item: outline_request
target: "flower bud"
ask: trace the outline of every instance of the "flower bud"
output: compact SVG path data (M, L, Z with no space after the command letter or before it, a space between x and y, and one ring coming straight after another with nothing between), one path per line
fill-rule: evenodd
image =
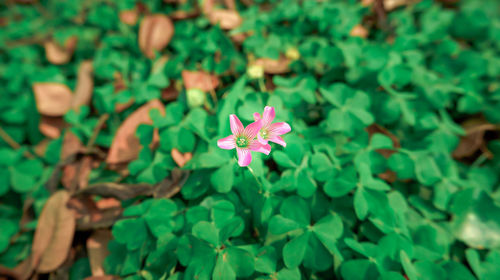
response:
M262 78L264 75L264 69L262 66L258 65L250 65L247 69L247 73L251 78L256 79Z
M206 93L198 89L188 89L186 93L187 97L187 102L189 107L191 108L198 107L202 106L205 102L206 100Z

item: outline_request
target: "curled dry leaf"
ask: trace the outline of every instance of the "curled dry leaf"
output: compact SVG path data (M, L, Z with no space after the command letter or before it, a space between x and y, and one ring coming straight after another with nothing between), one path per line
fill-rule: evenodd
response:
M179 192L187 180L189 176L189 171L174 168L171 173L171 176L166 178L161 182L157 185L153 193L155 198L170 198Z
M155 54L155 51L160 51L167 46L171 39L174 33L174 27L173 23L170 18L164 15L160 14L156 14L147 16L142 20L139 31L139 37L138 39L140 48L145 55L150 58L154 58Z
M182 168L188 161L192 159L192 153L188 152L187 152L183 154L177 149L175 148L171 150L171 155L174 161L178 166Z
M465 136L461 138L459 144L452 154L454 158L459 159L471 156L475 154L479 149L484 149L489 156L490 152L487 152L486 143L484 138L486 131L498 130L497 126L496 126L481 119L472 119L465 122L462 125L466 132Z
M94 86L93 75L93 68L92 61L83 61L80 65L78 71L77 78L77 82L73 98L72 99L72 103L71 107L76 110L78 110L80 106L87 105L89 104L92 98L93 90Z
M67 63L71 58L74 52L77 42L77 36L72 36L66 40L64 46L60 46L59 44L52 40L48 41L44 43L45 52L47 60L53 64L59 65Z
M89 230L109 227L113 225L118 219L121 215L123 210L120 203L114 206L110 205L106 208L100 208L98 204L89 196L80 196L71 198L69 203L69 207L74 211L76 219L76 226L78 230Z
M126 118L119 128L115 136L107 157L106 162L109 164L117 164L130 161L136 159L141 148L139 140L135 135L137 128L140 124L152 124L152 121L149 116L150 109L158 109L163 116L165 113L165 107L159 100L155 99L142 106ZM153 138L152 145L156 146L159 140L157 131L155 129L155 135Z
M228 30L229 30L233 29L237 27L242 23L242 19L238 12L234 10L222 9L212 10L208 15L209 21L214 25L219 24L221 29Z
M208 92L215 89L219 85L219 81L217 76L213 75L200 71L191 71L183 70L182 73L182 78L186 89L198 89L205 92Z
M55 117L41 116L39 125L39 129L42 134L50 138L54 139L58 138L61 134L62 129L66 126L66 124L62 117Z
M265 73L272 74L283 74L289 72L289 65L291 61L287 58L285 56L281 56L279 59L261 58L257 59L253 64L254 65L261 66L264 70Z
M63 190L55 193L48 199L40 215L34 237L32 248L32 256L33 264L38 272L42 273L46 273L54 270L64 263L70 250L75 230L75 218L73 212L66 206L70 196L67 191Z
M349 34L350 36L354 37L367 38L369 34L368 30L363 26L359 24L356 24L351 30Z
M97 195L103 197L111 197L116 198L120 200L125 200L129 199L134 198L140 195L151 195L155 187L154 185L146 184L123 184L108 182L110 183L99 183L90 185L86 188L80 190L75 193L79 196L84 195Z
M93 276L104 276L105 272L103 266L104 261L109 252L108 251L107 246L108 242L113 238L110 231L106 229L102 229L100 230L96 230L87 240L87 250L89 258L90 265Z
M119 15L120 20L124 23L132 26L136 24L138 20L139 14L139 13L136 9L133 9L129 10L121 11Z
M66 85L57 83L35 83L33 86L33 90L35 95L36 105L39 112L42 115L55 117L62 116L71 108L72 98L72 92Z

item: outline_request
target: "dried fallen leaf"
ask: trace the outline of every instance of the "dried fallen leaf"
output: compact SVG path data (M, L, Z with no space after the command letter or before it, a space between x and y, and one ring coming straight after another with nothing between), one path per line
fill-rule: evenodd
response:
M93 68L92 61L83 61L80 65L78 71L77 78L77 82L74 94L72 99L72 103L71 107L76 110L78 110L80 106L87 105L89 104L92 98L93 90L94 86L93 75Z
M496 127L496 126L481 119L472 119L463 123L462 126L466 131L466 135L463 137L461 137L459 144L452 154L454 158L459 159L471 156L475 154L478 150L485 146L485 140L484 138L486 131L490 131L500 129Z
M39 129L42 134L50 138L55 139L59 137L62 131L62 130L66 125L66 124L62 117L55 117L41 116L39 125Z
M130 115L124 121L119 128L115 136L107 157L106 162L109 164L116 164L130 161L136 159L141 148L139 140L135 135L137 128L140 124L152 124L152 121L149 116L150 109L158 109L163 116L165 113L165 107L159 100L155 99L142 106ZM156 137L153 137L152 145L155 146L159 141L156 130Z
M188 161L192 159L192 153L188 152L183 154L178 150L179 149L173 148L171 152L171 155L174 161L178 166L182 168Z
M121 11L119 15L120 20L124 23L132 26L136 24L138 20L139 14L139 13L136 9L133 9L129 10Z
M111 197L116 198L120 200L125 200L129 199L134 198L140 195L151 195L155 187L154 185L146 184L123 184L108 182L110 183L99 183L91 185L84 189L79 190L74 194L79 196L84 195L97 195L103 197Z
M214 25L219 24L221 29L228 30L229 30L233 29L237 27L242 23L242 19L238 12L234 10L224 9L217 9L219 10L214 10L209 13L208 16L210 22Z
M258 59L252 64L263 67L265 73L272 74L283 74L289 72L289 69L290 59L287 58L283 56L282 55L279 59L261 58Z
M351 30L349 34L350 36L354 37L367 38L369 34L368 30L363 26L359 24L356 24Z
M161 99L165 101L169 101L176 100L179 94L179 91L176 89L174 84L172 83L171 82L170 86L162 90L161 95Z
M145 55L150 58L154 58L155 51L160 51L167 46L171 39L174 33L174 27L173 23L170 18L164 15L160 14L156 14L147 16L142 20L139 31L139 37L138 39L140 48Z
M179 192L184 184L187 180L189 176L189 171L174 168L171 173L171 176L166 178L161 182L157 185L152 195L156 198L170 198Z
M73 212L66 206L70 196L67 191L63 190L55 193L48 199L40 215L34 237L32 247L32 251L33 263L39 273L46 273L54 270L64 263L68 255L74 235L76 222Z
M91 156L85 156L80 160L67 165L63 169L63 175L61 179L61 183L62 183L64 187L70 191L75 191L75 190L87 187L90 173L92 170L93 160Z
M110 227L120 218L123 211L121 204L114 206L106 208L101 209L91 196L78 196L70 199L69 203L69 207L74 211L76 219L76 224L77 230L89 230Z
M59 65L67 63L71 58L74 52L76 46L77 40L77 36L72 36L66 40L64 46L59 45L59 44L52 40L45 42L44 47L47 60L53 64Z
M182 78L186 89L198 89L205 92L208 92L215 89L219 85L219 81L217 76L213 75L200 71L193 71L183 70L182 73Z
M231 10L236 10L236 5L235 0L225 0L223 1L226 6L227 7Z
M62 116L71 108L72 96L73 96L71 91L66 85L57 83L35 83L33 86L37 108L40 114L55 117Z
M105 276L105 272L103 266L104 261L109 252L108 251L107 246L108 242L112 239L111 232L105 228L100 230L96 230L87 240L87 250L89 258L90 265L93 276Z
M70 131L67 131L64 136L63 138L63 142L61 150L61 159L63 160L82 151L84 147L80 140L75 134Z

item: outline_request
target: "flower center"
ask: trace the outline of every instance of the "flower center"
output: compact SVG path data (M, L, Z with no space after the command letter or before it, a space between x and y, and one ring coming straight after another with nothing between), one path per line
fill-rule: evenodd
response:
M260 131L260 135L263 139L267 139L268 137L268 130L263 129Z
M246 148L248 146L249 142L247 138L243 137L239 137L236 139L236 143L237 147L242 148Z

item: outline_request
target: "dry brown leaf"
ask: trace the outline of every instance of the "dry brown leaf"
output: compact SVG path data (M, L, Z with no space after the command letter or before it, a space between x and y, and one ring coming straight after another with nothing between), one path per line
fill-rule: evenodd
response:
M368 30L363 26L360 24L356 24L351 30L349 34L350 36L354 37L367 38L369 34Z
M219 24L221 29L228 30L229 30L233 29L237 27L242 23L242 19L238 12L234 10L224 9L218 9L211 11L208 15L209 21L214 25Z
M106 162L109 164L116 164L130 161L136 159L141 148L139 140L135 135L137 128L140 124L152 124L152 121L149 116L150 109L158 109L163 116L165 113L165 106L157 99L155 99L142 106L126 118L119 128L115 136L107 157ZM154 146L158 143L159 139L157 131L155 129L155 135L153 138L152 145Z
M76 88L72 99L72 103L71 107L76 110L78 110L80 106L86 105L90 104L92 97L94 85L93 76L93 68L92 61L83 61L80 65L78 70Z
M155 51L160 51L167 46L171 39L174 33L174 27L173 23L170 18L164 15L160 14L153 14L145 17L140 24L139 35L138 39L140 48L145 55L150 58L154 58L155 54Z
M283 56L282 55L279 59L261 58L255 60L254 65L261 66L264 70L265 73L272 74L283 74L289 72L290 68L289 70L290 59L287 58Z
M216 89L219 84L219 80L218 80L217 76L213 75L200 71L193 71L184 70L182 73L182 78L186 89L198 89L202 91L207 92Z
M76 195L80 196L85 195L97 195L103 197L111 197L116 198L120 200L125 200L129 199L134 198L140 195L151 195L155 187L154 185L146 184L123 184L108 182L110 183L99 183L91 185L84 189L82 189L76 192Z
M63 160L68 158L69 157L82 151L84 147L80 140L75 134L70 131L67 131L64 136L61 151L61 159Z
M173 83L171 83L168 87L162 90L161 95L162 100L167 101L169 101L176 100L179 94L179 92L175 87Z
M466 135L461 138L459 144L452 154L454 158L459 159L471 156L475 154L478 150L485 146L485 141L484 137L487 130L488 131L499 129L496 126L484 120L480 119L472 119L463 123L462 126L466 131Z
M129 10L121 11L119 15L120 20L124 23L132 26L136 24L138 20L139 14L139 12L135 9L131 9L133 10Z
M227 8L231 10L236 10L236 5L235 0L225 0L223 1Z
M45 157L45 154L47 150L48 146L52 141L49 139L46 138L42 140L34 147L34 151L37 155L41 157Z
M104 261L109 252L108 251L107 246L108 242L113 238L110 231L106 229L96 230L87 240L87 249L91 270L93 276L105 276L105 272L103 266Z
M187 152L183 154L177 149L175 148L173 148L171 152L171 155L174 161L178 166L182 168L188 161L192 159L192 153L188 152Z
M53 64L60 65L69 62L73 54L76 47L77 40L77 36L72 36L66 40L64 46L60 46L59 44L52 40L45 42L44 47L47 60Z
M58 138L61 134L62 130L66 125L66 123L62 117L52 117L44 116L42 115L40 119L39 128L40 132L44 135L50 138L54 139Z
M383 0L385 10L387 11L391 11L399 7L412 4L418 3L421 0Z
M48 199L40 215L34 237L32 247L32 251L33 263L39 273L46 273L54 270L64 263L68 255L74 235L76 222L73 212L66 206L70 196L67 191L63 190L55 193Z
M81 196L77 197L70 198L69 206L75 214L76 220L76 226L78 230L89 230L109 227L115 223L121 215L123 210L120 204L116 206L101 209L93 199L89 196Z
M205 15L209 15L214 9L216 2L216 0L203 0L201 5L202 11Z
M62 116L71 108L72 96L73 96L71 91L66 85L57 83L35 83L33 86L37 108L40 114L55 117Z
M61 182L65 188L71 191L87 187L88 183L89 176L93 168L93 158L89 156L85 156L80 160L64 166L63 171L63 175L61 179Z
M189 171L174 168L171 173L171 176L166 178L161 182L157 185L153 193L155 198L170 198L179 192L184 184L187 180L189 176Z

